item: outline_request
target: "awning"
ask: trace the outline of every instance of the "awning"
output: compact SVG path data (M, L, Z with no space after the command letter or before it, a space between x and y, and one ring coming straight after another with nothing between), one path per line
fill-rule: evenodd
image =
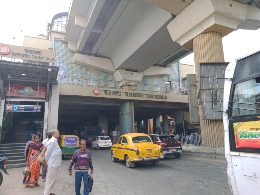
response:
M37 83L44 84L51 83L56 84L58 83L57 78L58 73L59 69L58 67L51 66L47 66L31 64L27 63L13 62L0 60L0 80L1 80L5 82L10 80L11 83L18 83L16 82L23 83Z
M33 64L16 62L6 61L0 60L0 92L1 100L5 99L4 98L4 86L9 83L23 84L38 85L42 85L46 86L46 96L45 101L49 101L49 92L50 84L58 84L57 77L59 69L58 67L50 66L46 66Z

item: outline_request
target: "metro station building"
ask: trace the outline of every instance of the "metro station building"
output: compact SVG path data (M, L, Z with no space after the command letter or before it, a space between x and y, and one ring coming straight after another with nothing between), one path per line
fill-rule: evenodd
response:
M101 0L73 0L69 12L59 13L54 16L47 29L47 35L41 38L25 37L23 47L16 49L14 45L0 44L0 52L1 60L0 73L1 107L0 112L1 140L6 142L8 132L12 131L14 136L23 134L16 128L21 127L31 118L38 121L39 131L46 132L58 127L62 134L80 134L83 129L93 127L101 127L109 135L119 124L120 134L137 131L148 133L169 132L169 117L174 119L175 128L177 133L187 133L187 129L201 129L203 145L210 147L224 147L224 129L221 118L221 113L219 118L208 118L207 105L211 104L209 94L204 92L211 89L203 88L202 78L199 74L202 63L224 63L224 55L222 43L222 38L231 32L240 29L257 30L260 26L260 20L259 1L250 2L241 0L228 1L224 0L175 1L147 0L113 0L109 1ZM193 51L195 58L195 72L187 72L191 79L182 79L184 70L178 61ZM8 110L6 105L15 105L11 109L32 109L31 105L36 105L37 112L16 112ZM15 62L18 58L24 62ZM12 61L4 61L9 57ZM13 49L23 51L13 52ZM203 77L209 79L209 74ZM208 95L204 97L203 93Z

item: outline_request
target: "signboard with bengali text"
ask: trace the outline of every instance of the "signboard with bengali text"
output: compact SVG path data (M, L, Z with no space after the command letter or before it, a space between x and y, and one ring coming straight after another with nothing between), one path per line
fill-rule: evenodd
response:
M18 59L36 62L42 62L51 63L55 63L55 52L52 50L47 50L35 48L20 46L5 44L0 43L0 58L2 57L14 59Z

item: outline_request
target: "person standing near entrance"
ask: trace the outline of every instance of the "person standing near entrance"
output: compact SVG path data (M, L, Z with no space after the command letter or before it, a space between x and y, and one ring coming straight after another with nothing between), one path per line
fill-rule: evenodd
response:
M47 167L45 164L42 164L42 182L45 182L46 181ZM48 141L52 138L52 132L51 134L50 132L46 134L46 138L42 143L46 149Z
M71 160L71 162L69 168L68 168L70 177L72 174L72 168L74 164L75 174L75 189L76 195L80 195L80 191L82 179L83 177L84 187L84 191L83 195L88 195L89 193L88 173L88 170L91 169L90 175L91 174L93 174L93 168L91 156L90 151L86 149L86 142L85 140L81 140L80 143L80 149L76 151L75 152Z
M37 128L36 124L33 120L32 118L30 121L31 122L28 122L26 130L27 130L28 134L28 138L29 140L32 134L36 134L36 130Z
M58 139L60 135L58 129L54 129L52 133L52 138L48 141L47 146L47 150L45 155L46 165L48 167L47 170L47 174L44 192L44 195L56 195L50 192L53 188L57 175L59 167L61 166L62 160L62 152L58 144Z
M38 179L40 175L40 164L37 159L37 158L42 150L44 149L44 145L40 142L40 137L39 135L35 135L34 143L31 143L29 147L29 151L26 157L27 157L26 164L29 168L30 172L30 177L29 182L27 182L25 187L30 188L35 187L39 187Z
M102 135L105 136L105 131L103 127L102 131Z
M27 156L29 151L29 148L30 144L34 143L35 135L36 134L32 134L31 136L31 140L29 140L26 144L25 148L24 153L25 160L27 160ZM23 184L25 184L29 181L30 177L31 176L24 176L23 180Z

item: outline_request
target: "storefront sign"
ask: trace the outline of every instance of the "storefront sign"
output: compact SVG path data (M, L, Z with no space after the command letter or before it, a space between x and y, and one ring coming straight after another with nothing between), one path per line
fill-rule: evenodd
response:
M51 50L45 50L36 48L32 48L20 46L11 45L5 44L1 44L0 42L0 57L4 57L14 59L19 59L37 62L44 62L51 63L55 63L55 52Z
M125 92L118 91L104 90L105 95L114 96L121 96L132 97L141 98L145 97L143 98L154 99L167 99L167 96L166 95L162 95L148 94L139 93Z
M241 122L233 123L235 139L236 147L239 148L260 148L260 121L252 121L248 122Z
M8 105L10 104L6 105L6 111L9 112L41 112L41 105Z
M78 140L78 138L76 137L64 137L64 145L65 147L68 146L66 147L71 146L77 146Z
M36 98L45 98L46 91L46 87L40 86L32 86L16 84L10 84L10 89L8 84L5 88L5 94L8 98L8 96L13 97L19 97Z

